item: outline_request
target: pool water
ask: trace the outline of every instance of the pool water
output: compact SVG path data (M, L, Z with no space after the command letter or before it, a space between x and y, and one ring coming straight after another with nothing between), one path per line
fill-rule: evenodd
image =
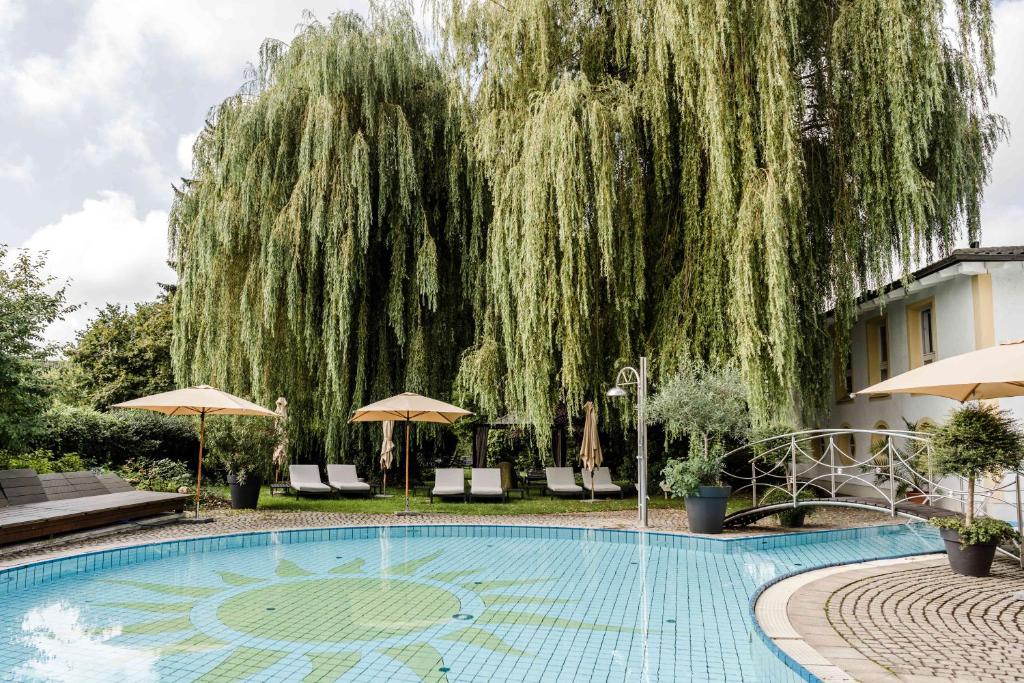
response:
M918 524L725 540L626 532L520 527L437 526L319 530L241 535L104 552L0 573L0 679L26 681L397 681L771 681L800 680L761 639L750 614L750 600L759 587L781 576L830 564L935 551L941 548L935 532Z

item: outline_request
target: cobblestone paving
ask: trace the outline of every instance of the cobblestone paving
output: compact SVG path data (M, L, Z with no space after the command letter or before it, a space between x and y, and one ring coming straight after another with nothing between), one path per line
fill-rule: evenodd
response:
M462 515L427 513L411 517L397 517L391 514L375 514L281 511L248 511L213 510L205 512L215 520L211 523L196 525L177 523L136 529L96 538L78 538L62 542L58 539L41 547L37 544L0 548L0 568L83 551L148 543L193 536L205 536L252 531L344 526L365 526L415 524L469 524L561 526L622 529L636 528L636 512L631 510L565 514L525 515ZM853 509L824 508L818 511L805 529L814 530L894 522L885 514ZM660 509L649 511L650 530L664 532L686 532L687 528L685 511L680 509ZM768 518L742 531L728 532L724 536L786 531Z
M852 582L832 594L827 607L828 619L839 634L864 655L905 680L919 677L985 681L1024 681L1024 600L1016 599L1013 593L1024 590L1024 571L1009 561L996 561L991 578L972 578L952 574L944 559L910 569L884 572Z

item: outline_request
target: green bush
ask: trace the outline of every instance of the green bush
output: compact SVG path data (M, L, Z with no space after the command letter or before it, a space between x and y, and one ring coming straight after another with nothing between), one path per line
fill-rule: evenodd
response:
M145 457L130 459L117 470L117 474L135 487L148 490L174 492L183 486L190 487L193 482L193 476L185 464L178 461L167 459L153 460Z
M804 519L813 513L813 508L802 507L783 511L775 515L780 525L786 527L797 527L802 526ZM759 505L770 505L792 502L792 494L788 491L778 488L771 488L760 500ZM815 499L816 495L812 490L805 488L796 495L799 500Z
M0 451L0 470L29 468L35 470L38 474L42 474L83 471L89 468L77 453L68 453L56 455L50 451L42 449L38 449L33 451L15 454L8 451Z
M959 534L962 546L969 546L977 544L1000 543L1020 539L1020 534L1008 523L1004 521L987 517L976 517L969 525L965 520L958 517L945 517L943 518L932 518L929 523L938 528L951 529Z
M720 441L714 441L709 449L705 450L703 442L698 436L691 436L689 455L687 459L670 459L662 472L666 484L674 497L682 497L695 494L701 486L721 486L724 457L724 447Z
M206 421L206 443L208 447L208 461L209 467L237 477L238 483L243 484L249 476L259 476L265 481L269 479L273 451L278 438L272 421L261 417L233 416L222 416Z
M186 417L170 417L146 411L119 411L104 413L85 407L57 405L43 414L37 434L33 438L29 448L49 450L55 453L79 453L87 463L95 466L107 464L115 468L134 458L146 458L152 460L168 459L189 462L194 458L198 448L198 438L194 420Z

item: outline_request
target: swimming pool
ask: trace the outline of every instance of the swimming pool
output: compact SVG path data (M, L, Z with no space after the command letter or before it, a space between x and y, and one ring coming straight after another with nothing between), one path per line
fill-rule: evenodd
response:
M421 526L349 528L244 534L165 543L77 556L0 572L0 680L143 681L670 681L683 680L776 681L801 680L762 641L751 617L750 602L759 587L781 576L829 564L938 551L941 545L933 529L915 524L720 540L667 534L514 526Z

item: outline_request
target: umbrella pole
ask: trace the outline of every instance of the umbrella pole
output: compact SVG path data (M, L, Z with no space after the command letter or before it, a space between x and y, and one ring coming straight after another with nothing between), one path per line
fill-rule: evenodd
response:
M406 419L405 438L405 511L407 514L410 510L409 497L409 432L410 422Z
M199 450L197 472L197 480L195 500L195 520L198 521L200 513L200 494L202 474L204 443L205 415L205 411L200 413Z

